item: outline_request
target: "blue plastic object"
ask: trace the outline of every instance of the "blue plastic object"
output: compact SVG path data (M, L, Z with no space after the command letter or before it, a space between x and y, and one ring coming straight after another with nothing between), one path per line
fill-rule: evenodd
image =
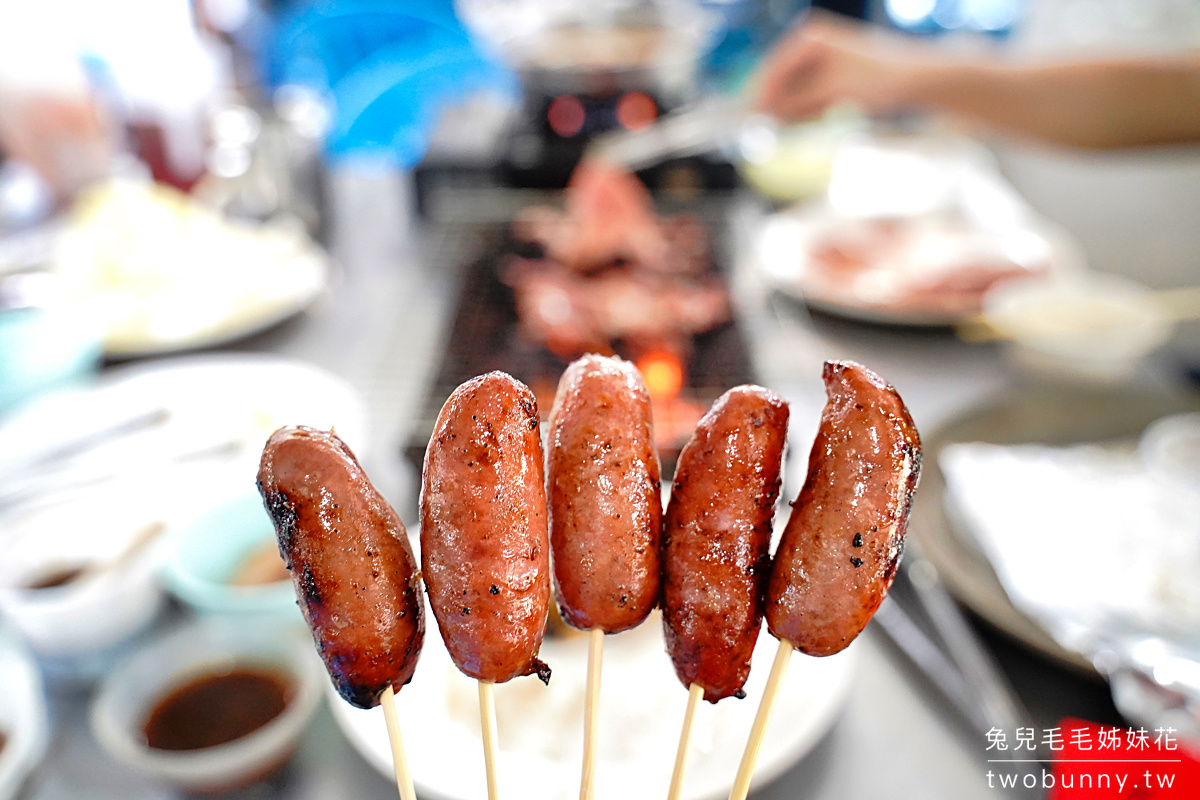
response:
M810 0L699 0L701 7L717 16L720 21L714 46L705 60L706 73L711 82L721 91L738 91L758 66L775 41L795 24L811 5Z
M458 20L449 0L410 0L402 4L377 0L341 0L314 3L296 10L281 20L271 47L268 73L273 84L299 83L323 92L333 105L334 119L326 141L327 152L333 157L366 155L387 160L404 169L413 166L423 155L443 107L475 92L489 90L514 96L518 85L512 73L480 51Z

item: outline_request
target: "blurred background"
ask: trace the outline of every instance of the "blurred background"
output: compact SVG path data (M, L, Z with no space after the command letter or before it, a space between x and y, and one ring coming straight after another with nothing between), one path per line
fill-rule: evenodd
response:
M749 108L764 61L815 13L838 14L866 32L945 56L1003 63L1185 57L1200 47L1200 3L1186 0L419 0L0 0L0 798L395 797L383 717L342 703L321 670L253 482L263 441L285 423L335 427L415 536L421 459L438 409L460 381L501 368L532 386L545 416L564 365L585 352L616 353L637 363L651 392L664 477L708 405L734 384L759 382L789 399L792 419L784 495L795 497L824 399L820 365L829 357L860 360L897 386L923 435L926 461L904 564L891 597L858 643L833 659L794 659L752 798L977 798L1012 795L1069 797L1070 752L1049 747L1045 731L1145 729L1178 782L1158 797L1200 797L1200 300L1200 143L1097 150L1043 143L905 103L884 109L838 99L803 120L778 120ZM655 619L611 640L602 703L598 795L663 797L687 692L673 677ZM556 624L542 652L556 671L549 689L523 680L497 688L505 793L538 798L573 797L581 743L585 638ZM454 800L484 795L473 686L452 668L431 625L421 665L398 701L419 796ZM701 709L685 797L726 797L771 656L759 654L746 699ZM151 723L171 712L187 736L226 730L180 747L155 743ZM998 730L1015 747L1019 731L1036 731L1028 762L996 765ZM226 699L221 714L196 722L207 691Z

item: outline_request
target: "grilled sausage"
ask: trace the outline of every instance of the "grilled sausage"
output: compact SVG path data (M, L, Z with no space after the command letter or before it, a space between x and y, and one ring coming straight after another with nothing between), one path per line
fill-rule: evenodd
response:
M663 618L666 644L677 674L684 685L699 684L710 703L742 692L761 625L774 510L780 487L780 474L789 413L786 402L774 392L755 386L739 386L721 396L699 423L680 455L664 523L663 590Z
M572 362L560 380L550 419L547 459L547 493L555 595L563 620L577 628L619 632L639 625L657 604L660 578L659 553L662 508L659 461L654 445L649 394L635 365L617 358L589 355Z
M479 680L498 683L535 672L547 682L550 670L537 656L548 618L550 587L543 458L536 401L530 389L503 372L493 372L467 381L454 391L440 412L425 457L420 505L422 565L433 613L452 659L462 672Z
M921 455L918 433L904 404L894 389L876 374L853 362L826 362L823 373L828 398L810 456L807 476L777 548L768 590L766 617L770 632L809 655L822 656L841 651L862 631L890 588L901 556L912 497L919 479Z
M333 433L305 427L284 427L271 434L264 448L257 477L258 487L275 528L281 555L292 576L301 609L336 688L346 701L359 708L373 708L388 685L398 689L410 681L423 643L424 616L420 577L405 528L394 510L371 484L349 448Z

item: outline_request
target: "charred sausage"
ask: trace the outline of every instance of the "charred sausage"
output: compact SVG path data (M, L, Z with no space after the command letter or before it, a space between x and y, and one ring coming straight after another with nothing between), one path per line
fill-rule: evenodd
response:
M550 419L547 458L547 493L555 596L564 621L577 628L617 633L639 625L657 604L660 580L659 551L662 509L659 462L654 443L649 394L635 365L617 358L589 355L572 362L560 380Z
M853 362L826 362L823 373L828 398L810 456L807 476L777 548L768 590L766 618L771 633L809 655L822 656L841 651L861 632L883 599L894 578L903 547L912 497L919 479L921 456L919 436L905 405L894 389L876 374Z
M663 620L667 647L679 679L686 685L699 684L710 703L740 693L750 671L751 659L761 626L774 510L780 487L780 472L789 414L787 403L774 392L755 386L739 386L723 394L701 420L680 455L664 523L663 590Z
M301 609L336 688L343 699L360 708L374 707L386 687L400 688L410 681L423 643L424 621L419 572L404 526L393 509L372 485L349 448L333 433L306 427L284 427L271 434L261 456L257 484L276 531L280 552L291 575Z
M550 587L543 458L536 400L528 387L502 372L493 372L467 381L454 391L440 412L425 457L420 503L422 567L432 609L450 655L461 672L482 681L498 683L535 672L546 681L550 670L537 656L548 618Z

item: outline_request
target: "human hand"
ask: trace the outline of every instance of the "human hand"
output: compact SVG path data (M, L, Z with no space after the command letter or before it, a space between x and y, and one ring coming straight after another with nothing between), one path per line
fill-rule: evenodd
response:
M60 92L14 89L0 85L0 151L34 168L60 198L68 198L84 185L108 173L115 145L110 123L95 99L84 92L66 91Z
M913 102L915 84L923 70L932 66L932 59L921 46L906 41L899 36L879 33L862 24L842 21L830 14L814 12L806 22L778 44L760 69L753 92L755 109L790 122L812 117L840 102L853 102L869 113L887 113L901 108Z

